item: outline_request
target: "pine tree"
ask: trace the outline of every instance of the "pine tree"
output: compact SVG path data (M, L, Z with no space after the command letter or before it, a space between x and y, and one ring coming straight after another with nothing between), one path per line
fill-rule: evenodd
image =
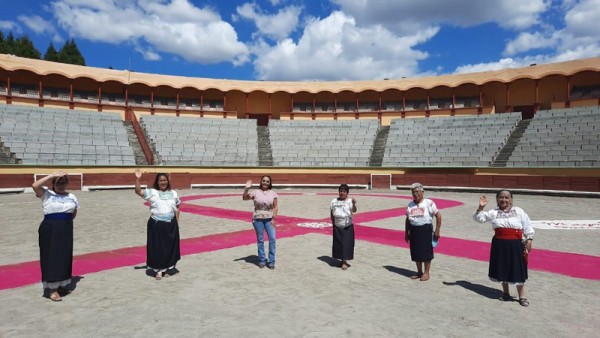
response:
M66 42L61 49L58 54L58 61L64 63L72 64L81 65L85 66L85 61L74 40L75 39L70 39L72 40Z
M44 59L44 60L48 61L52 61L57 62L59 61L58 53L54 46L53 45L51 42L45 54Z
M5 52L7 54L15 54L15 41L13 33L10 31L4 42Z
M33 43L27 35L23 35L17 39L15 43L14 53L16 56L34 59L41 59L41 54L35 47Z
M0 54L5 54L7 53L5 49L5 40L3 32L0 29Z

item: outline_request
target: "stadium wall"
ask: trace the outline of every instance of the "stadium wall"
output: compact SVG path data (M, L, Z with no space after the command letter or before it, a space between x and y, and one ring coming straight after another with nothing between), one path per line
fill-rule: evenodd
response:
M541 168L354 168L350 169L328 168L311 169L305 168L274 168L270 167L250 168L208 168L188 167L149 166L141 168L144 173L143 182L151 186L156 172L169 173L174 189L184 189L208 187L242 187L247 179L259 180L260 176L266 174L271 175L275 186L284 187L335 187L342 183L373 189L394 189L398 186L408 186L415 182L420 182L429 188L492 189L505 189L574 192L600 192L600 168L577 169ZM60 167L70 174L70 189L79 190L134 188L134 167ZM11 192L25 191L30 188L36 175L45 175L58 170L55 166L42 167L7 165L0 167L0 191Z

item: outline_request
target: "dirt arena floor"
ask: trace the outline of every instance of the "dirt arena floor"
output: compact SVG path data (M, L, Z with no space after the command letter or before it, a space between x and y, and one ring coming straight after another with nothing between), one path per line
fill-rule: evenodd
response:
M409 191L375 191L353 190L349 194L357 199L355 259L348 270L342 271L331 257L331 228L329 224L329 202L338 195L336 189L280 189L274 188L279 195L280 215L277 230L277 258L275 271L257 267L256 238L251 225L252 201L241 201L241 189L179 190L183 202L180 223L182 258L178 265L180 274L157 281L145 275L146 223L149 213L144 201L130 190L75 192L82 206L75 220L73 292L57 304L43 297L40 279L37 229L42 218L41 202L32 194L0 194L1 233L0 240L0 337L137 337L160 336L187 337L401 337L597 337L600 327L600 229L537 229L529 264L529 281L525 284L530 307L521 307L518 302L500 302L499 285L487 279L489 245L493 232L490 224L478 224L472 220L480 193L426 192L426 196L435 200L443 216L442 236L433 261L430 281L422 282L408 278L416 270L404 240L404 209L410 199ZM600 199L531 195L514 195L514 205L522 207L533 221L600 220ZM491 208L496 203L493 194L488 194Z

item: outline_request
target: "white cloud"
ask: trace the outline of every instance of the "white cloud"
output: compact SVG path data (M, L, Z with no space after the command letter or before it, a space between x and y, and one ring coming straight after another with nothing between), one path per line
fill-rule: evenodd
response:
M71 36L79 37L93 41L98 41L115 44L131 41L134 45L149 44L144 50L153 50L153 53L164 52L178 55L189 61L203 63L215 63L227 61L237 64L242 64L248 61L248 48L238 40L237 34L230 24L222 20L217 12L209 8L198 8L186 0L163 1L159 0L94 1L72 0L60 0L52 3L51 10L62 28L68 31ZM144 56L156 59L156 55L149 54Z
M466 73L483 72L488 71L492 71L504 69L509 68L516 68L525 66L525 61L521 59L506 58L496 61L487 63L471 64L464 65L457 68L454 73L459 73L457 74Z
M324 19L313 18L307 23L302 36L297 43L290 39L280 40L274 48L261 41L256 45L254 51L258 57L254 63L258 78L274 80L347 80L396 78L415 75L418 71L418 61L427 57L427 53L413 49L417 45L428 40L437 33L437 28L432 27L414 34L402 37L395 35L380 25L359 28L353 18L341 12L334 12Z
M57 31L52 23L38 15L34 15L30 16L21 15L16 18L20 21L36 34L47 34L51 36L53 41L61 44L64 40Z
M523 56L502 59L498 61L486 63L465 65L457 68L455 72L460 73L527 66L533 63L539 64L565 61L600 56L600 36L597 32L598 22L600 22L600 0L566 0L554 9L555 13L546 13L558 17L556 21L549 20L543 24L539 25L540 30L525 31L520 33L506 44L504 54L508 56L522 55ZM546 54L534 55L523 55L536 49L541 48L548 50ZM564 27L559 27L560 23L564 21Z
M541 33L537 32L531 33L525 32L519 34L515 40L509 41L505 47L504 55L512 56L520 53L535 49L553 47L556 45L556 39L554 36L546 37Z
M241 17L253 21L261 34L275 40L279 40L288 37L290 33L294 31L298 26L299 18L302 8L295 6L290 6L279 10L277 14L273 15L263 13L258 5L254 3L246 3L236 8L237 14Z
M566 25L565 33L578 37L591 37L598 38L598 28L600 24L600 0L585 0L576 4L566 12L564 20Z
M445 24L462 27L468 27L491 22L495 23L502 27L520 29L532 26L539 22L539 17L551 4L551 0L514 0L492 1L470 0L431 0L409 1L385 0L331 0L340 6L344 12L354 17L361 25L382 24L391 30L400 33L408 33L428 26Z
M22 30L20 26L14 22L12 21L10 21L0 20L0 30L11 31L14 33L12 34L21 34Z

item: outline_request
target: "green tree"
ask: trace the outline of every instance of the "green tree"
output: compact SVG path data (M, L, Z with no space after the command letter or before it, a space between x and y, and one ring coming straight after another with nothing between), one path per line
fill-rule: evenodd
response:
M8 54L15 54L15 39L13 34L12 31L10 31L6 38L4 42L5 53Z
M6 54L5 47L5 38L3 33L0 29L0 54Z
M59 61L58 53L54 46L53 45L51 42L44 56L44 60L48 61L52 61L57 62Z
M61 49L58 54L58 58L59 62L65 63L85 66L85 61L75 42L73 38L66 42Z
M22 35L22 36L18 38L15 42L14 54L17 56L22 57L34 59L41 59L41 54L35 47L33 43L30 38L26 35Z

